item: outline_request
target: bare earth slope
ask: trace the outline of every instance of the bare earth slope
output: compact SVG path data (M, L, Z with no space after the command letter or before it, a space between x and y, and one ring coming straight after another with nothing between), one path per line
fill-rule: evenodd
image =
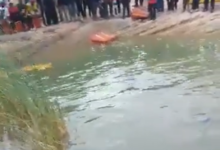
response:
M105 30L118 33L121 36L144 36L148 35L165 36L197 36L218 35L220 30L220 9L217 7L214 13L200 11L191 13L187 12L182 13L181 11L182 5L181 7L182 2L180 0L178 11L173 12L169 12L159 13L156 21L152 21L148 20L144 21L133 21L129 18L125 19L116 19L97 21L95 22L91 21L87 21L87 23L72 23L60 24L55 26L47 27L33 31L9 35L0 36L0 49L4 52L17 52L24 51L28 50L27 55L28 57L29 53L34 53L40 49L42 49L62 39L68 35L71 35L71 39L74 43L74 41L84 40L84 39L89 37L90 34L101 30Z

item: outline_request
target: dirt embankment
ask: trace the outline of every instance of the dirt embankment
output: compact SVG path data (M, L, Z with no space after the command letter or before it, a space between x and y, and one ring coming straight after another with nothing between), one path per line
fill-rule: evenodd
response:
M213 13L205 12L196 12L192 13L186 12L182 13L180 9L175 12L169 12L159 13L156 21L133 21L129 18L125 19L117 19L105 20L93 22L90 21L84 24L80 23L74 23L60 24L55 26L47 27L33 31L9 35L0 36L0 47L2 51L7 52L16 52L16 54L22 53L22 57L26 57L32 54L49 46L56 44L61 40L65 42L64 38L69 39L64 37L70 36L72 42L76 43L85 42L85 39L88 39L89 35L98 31L107 31L114 32L122 36L145 36L149 35L164 36L188 36L190 37L195 36L218 35L220 31L220 11L216 10L217 11ZM181 8L181 5L178 7Z
M19 55L21 52L24 57L36 52L37 51L49 46L54 43L65 38L67 36L79 29L79 27L83 25L81 24L83 23L75 23L61 24L57 25L48 27L44 27L40 29L33 31L23 32L15 34L10 35L6 35L0 36L0 46L1 52L8 53L12 53L17 52L15 53Z

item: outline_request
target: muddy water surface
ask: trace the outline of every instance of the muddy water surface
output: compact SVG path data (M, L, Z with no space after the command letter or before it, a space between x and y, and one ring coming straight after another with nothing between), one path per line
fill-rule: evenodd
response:
M148 149L155 150L219 150L220 144L220 83L219 79L220 67L219 40L197 39L190 40L186 39L177 40L175 39L146 38L142 37L141 39L131 39L117 42L108 46L93 46L88 43L86 44L73 45L71 43L61 43L57 45L55 49L48 50L39 54L30 59L35 62L46 62L51 61L54 65L53 70L44 74L44 76L49 76L44 80L50 84L47 85L52 99L57 99L68 112L69 119L68 124L72 141L75 145L71 146L69 150L144 150Z

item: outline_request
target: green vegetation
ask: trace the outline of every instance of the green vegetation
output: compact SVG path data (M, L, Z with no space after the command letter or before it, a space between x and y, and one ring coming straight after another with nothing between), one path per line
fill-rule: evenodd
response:
M0 127L0 134L1 138L5 135L7 135L11 141L17 142L30 148L36 150L61 150L65 149L65 145L68 135L61 111L60 110L59 105L54 102L49 101L48 97L43 90L41 85L34 79L23 72L4 56L0 57L1 61L0 66Z

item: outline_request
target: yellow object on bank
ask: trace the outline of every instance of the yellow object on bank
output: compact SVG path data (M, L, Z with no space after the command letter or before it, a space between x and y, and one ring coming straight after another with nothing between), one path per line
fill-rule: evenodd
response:
M50 63L46 63L48 64L39 64L35 65L27 66L22 69L24 71L32 71L36 70L39 71L48 69L52 68L52 64Z

